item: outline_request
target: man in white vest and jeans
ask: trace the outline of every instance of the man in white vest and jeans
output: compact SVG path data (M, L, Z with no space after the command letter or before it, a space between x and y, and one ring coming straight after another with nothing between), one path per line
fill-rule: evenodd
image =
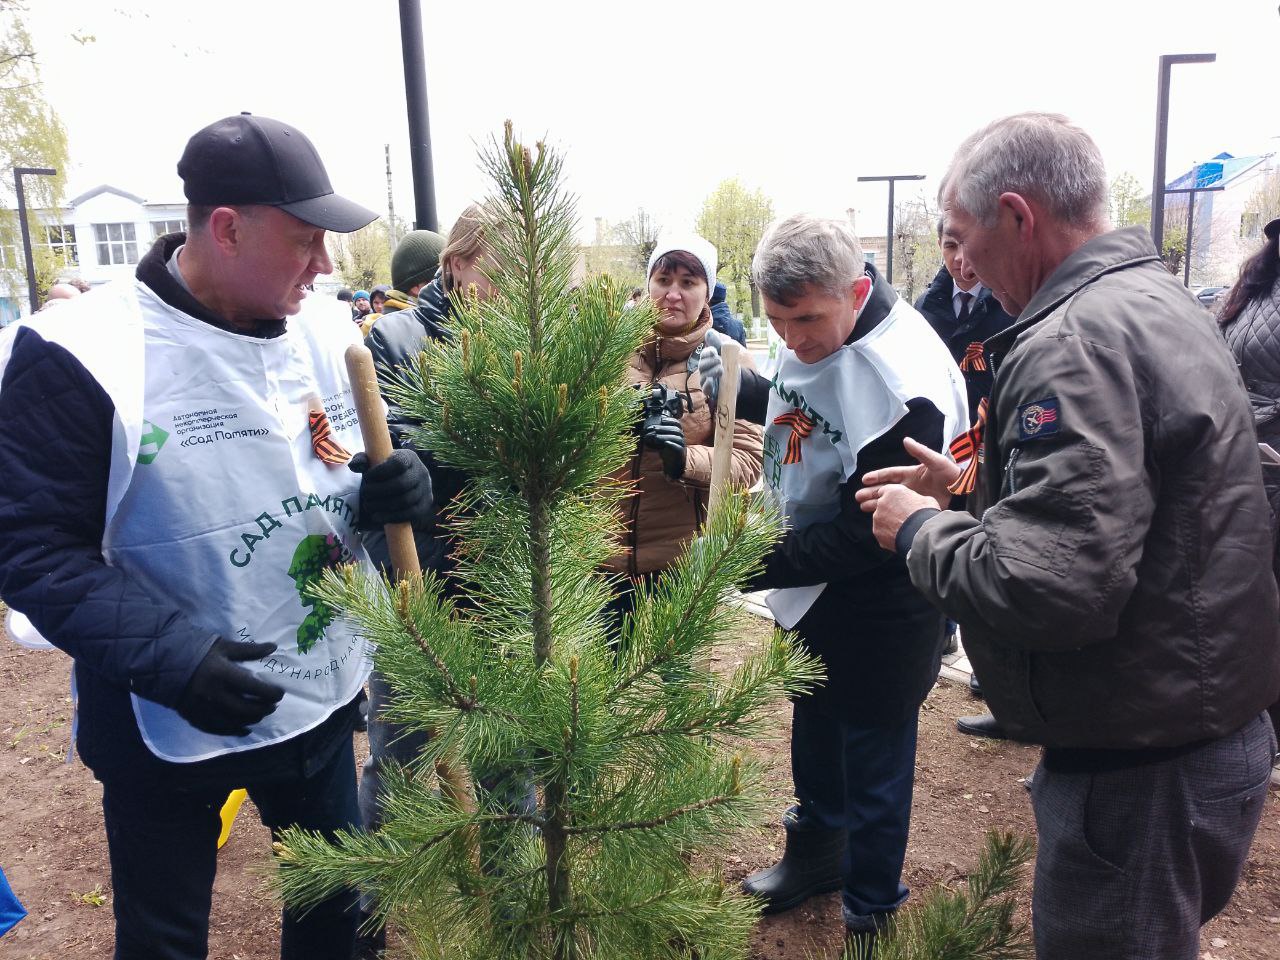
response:
M359 826L351 736L358 693L369 669L365 639L304 590L327 566L366 559L359 530L389 522L429 523L432 491L426 469L407 451L369 470L342 353L359 338L340 302L307 298L312 281L333 269L324 244L325 231L351 232L373 221L375 214L334 194L316 149L302 133L278 121L241 114L214 123L192 136L177 168L188 199L189 232L157 239L130 281L109 284L19 328L0 348L0 454L7 472L0 498L0 595L46 639L73 657L78 698L77 747L101 785L111 861L117 960L192 960L206 957L220 809L230 790L244 786L272 832L293 824L328 833ZM358 918L352 892L343 892L300 917L286 910L282 922L282 957L345 960L352 952Z

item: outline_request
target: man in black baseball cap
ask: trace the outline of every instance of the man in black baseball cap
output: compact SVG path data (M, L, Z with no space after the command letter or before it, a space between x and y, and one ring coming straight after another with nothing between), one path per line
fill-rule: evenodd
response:
M376 214L334 193L324 166L310 140L298 130L276 120L243 113L212 123L191 137L177 166L188 201L189 236L161 246L166 271L181 282L183 290L218 316L214 322L243 333L274 335L283 330L283 317L297 313L316 277L333 272L324 237L325 231L352 232L375 220ZM157 271L145 259L139 270Z
M338 233L354 232L377 218L375 213L334 193L323 164L312 142L300 131L279 121L246 112L217 121L197 132L190 139L177 167L190 205L260 205L276 207L310 225Z
M131 277L67 302L55 316L20 323L0 364L0 457L13 466L0 493L0 592L48 641L73 657L79 698L76 742L80 756L102 784L116 923L115 960L205 960L221 807L232 790L244 787L272 833L292 825L324 833L359 828L352 734L369 665L364 640L304 594L323 566L367 561L361 531L392 521L428 527L434 516L428 470L409 449L369 468L342 355L360 337L337 300L307 297L314 278L332 271L325 231L353 231L376 215L335 194L313 145L298 131L277 121L242 114L213 123L192 137L178 166L188 200L188 231L157 238ZM351 960L359 920L355 891L339 891L302 914L287 909L282 917L281 954L285 960Z

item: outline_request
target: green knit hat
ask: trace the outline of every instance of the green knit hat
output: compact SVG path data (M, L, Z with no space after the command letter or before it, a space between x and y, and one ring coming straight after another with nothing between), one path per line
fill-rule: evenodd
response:
M437 233L426 230L414 230L405 235L398 244L391 259L391 274L392 284L395 289L406 293L415 285L427 283L434 277L439 265L440 254L445 245L445 239Z

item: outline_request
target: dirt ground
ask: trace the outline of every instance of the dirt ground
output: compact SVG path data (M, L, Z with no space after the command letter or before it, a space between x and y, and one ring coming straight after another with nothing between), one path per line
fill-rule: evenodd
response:
M0 782L3 786L3 823L0 827L0 863L30 915L0 942L0 956L9 960L86 960L110 956L112 941L111 888L98 785L81 763L64 763L70 739L69 660L60 653L26 651L0 637ZM953 719L981 708L963 688L941 683L931 694L922 712L911 842L907 852L906 882L917 895L935 883L957 883L974 863L985 832L993 826L1033 834L1034 823L1023 780L1037 759L1033 748L966 737L954 732ZM256 960L278 956L278 907L262 889L261 876L268 863L267 835L247 803L221 856L211 921L210 956L222 960ZM1203 930L1201 960L1276 960L1280 955L1280 792L1274 788L1244 876L1228 909ZM841 927L838 895L831 894L760 924L752 955L755 960L797 960L838 955ZM733 840L725 850L725 872L734 881L778 857L783 835L775 817ZM789 711L782 706L770 722L773 738L757 746L769 765L769 787L780 816L791 790L786 739ZM1019 908L1025 920L1029 914L1030 880L1020 889ZM726 650L720 665L732 666L734 651Z

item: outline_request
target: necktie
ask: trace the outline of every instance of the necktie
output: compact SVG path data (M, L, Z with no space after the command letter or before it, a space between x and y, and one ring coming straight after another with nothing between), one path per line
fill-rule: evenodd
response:
M969 318L970 312L970 303L973 298L972 294L965 292L959 293L960 305L960 309L957 315L957 323L962 324Z

